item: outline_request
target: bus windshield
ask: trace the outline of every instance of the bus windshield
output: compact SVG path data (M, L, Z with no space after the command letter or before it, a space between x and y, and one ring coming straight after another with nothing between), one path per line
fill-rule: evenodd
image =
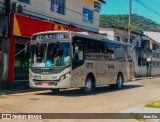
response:
M39 43L31 44L31 54L30 63L30 67L46 67L50 68L60 66L62 66L60 67L70 65L70 46L69 42L57 42L55 43Z

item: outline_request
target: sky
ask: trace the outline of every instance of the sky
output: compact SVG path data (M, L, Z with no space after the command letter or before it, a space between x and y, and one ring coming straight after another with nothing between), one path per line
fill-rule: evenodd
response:
M152 20L153 21L154 21L160 24L160 0L132 0L132 14L135 14L143 16ZM106 2L106 4L102 5L101 10L101 14L113 15L122 14L128 14L129 12L129 0L105 0ZM144 7L139 4L140 2L146 7ZM135 2L138 1L139 3Z

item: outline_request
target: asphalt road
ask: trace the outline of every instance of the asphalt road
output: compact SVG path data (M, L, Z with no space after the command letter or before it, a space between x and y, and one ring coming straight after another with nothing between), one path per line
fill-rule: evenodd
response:
M0 113L118 113L126 109L137 106L142 105L146 102L152 101L153 100L160 99L160 78L152 78L150 79L146 79L134 81L129 82L125 83L124 88L120 90L111 89L107 86L105 87L97 88L95 92L93 94L89 95L85 95L82 91L78 89L74 90L64 90L57 94L54 94L49 90L40 91L24 93L5 95L1 95L0 98ZM95 120L94 121L98 122L101 120ZM56 121L57 120L52 120L52 121ZM126 120L121 120L124 121L128 121ZM78 120L79 122L82 120ZM29 120L32 121L34 120ZM48 121L50 120L45 120ZM132 120L127 120L130 121Z

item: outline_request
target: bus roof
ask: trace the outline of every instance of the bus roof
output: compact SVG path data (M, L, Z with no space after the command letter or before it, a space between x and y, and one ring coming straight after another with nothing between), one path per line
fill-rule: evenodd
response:
M106 37L101 35L95 34L90 33L92 34L89 33L81 32L73 32L75 36L76 34L77 36L80 35L83 37L87 38L86 36L87 34L88 38L91 38L94 40L96 39L100 41L104 41L111 42L124 45L132 46L133 48L133 45L129 43L122 42L113 40L110 40Z
M75 32L67 31L63 31L59 30L61 31L49 31L39 32L32 35L32 36L40 34L55 33L61 33L59 32L64 33L71 33L76 36L80 35L85 38L88 38L86 37L94 39L95 40L96 39L100 41L104 41L111 42L119 44L126 45L134 47L132 44L127 43L113 40L110 40L106 37L101 35L85 32Z

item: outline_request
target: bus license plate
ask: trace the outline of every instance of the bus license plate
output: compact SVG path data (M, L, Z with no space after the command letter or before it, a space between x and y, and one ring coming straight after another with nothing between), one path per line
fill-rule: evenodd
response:
M44 86L48 86L49 84L49 82L41 82L41 85Z

